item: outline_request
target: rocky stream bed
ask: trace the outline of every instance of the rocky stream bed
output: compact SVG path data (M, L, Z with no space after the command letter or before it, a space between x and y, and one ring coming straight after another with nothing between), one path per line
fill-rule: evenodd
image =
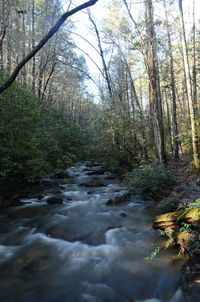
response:
M46 185L42 191L32 192L32 196L22 196L18 202L23 204L18 207L11 207L1 210L0 217L0 301L5 302L115 302L184 302L185 298L180 287L180 270L185 261L176 259L177 251L173 248L164 253L159 254L154 262L146 259L154 249L158 234L152 227L152 220L155 214L152 205L138 196L131 196L127 188L111 173L104 170L98 163L84 162L63 172L64 174L55 174L43 181Z

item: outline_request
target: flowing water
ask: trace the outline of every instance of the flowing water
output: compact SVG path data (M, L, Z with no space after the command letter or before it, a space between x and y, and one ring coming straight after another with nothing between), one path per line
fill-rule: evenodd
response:
M99 175L88 175L87 169L94 171L100 167L85 168L87 163L83 163L75 167L68 169L71 179L70 183L62 184L59 192L54 189L50 189L44 192L44 197L40 202L36 199L23 200L30 202L21 207L7 209L1 212L0 222L0 302L134 302L142 301L151 302L184 302L182 293L178 286L180 263L172 260L171 255L158 256L156 261L150 262L144 260L151 253L157 234L152 228L151 223L152 218L149 211L147 202L135 197L131 197L130 202L115 206L107 206L106 202L120 194L126 193L127 189L117 180L108 180L109 172ZM65 202L61 205L47 205L46 198L56 195L62 197ZM105 184L101 187L87 187L80 184L95 178L99 179Z

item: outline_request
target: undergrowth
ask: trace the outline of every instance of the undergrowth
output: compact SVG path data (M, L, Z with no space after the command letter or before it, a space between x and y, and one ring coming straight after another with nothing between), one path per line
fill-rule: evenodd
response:
M131 190L135 193L143 196L147 198L157 198L161 191L171 186L175 183L175 178L173 169L170 168L163 164L157 164L159 165L150 166L146 166L134 169L130 172L125 175L124 181L130 186Z

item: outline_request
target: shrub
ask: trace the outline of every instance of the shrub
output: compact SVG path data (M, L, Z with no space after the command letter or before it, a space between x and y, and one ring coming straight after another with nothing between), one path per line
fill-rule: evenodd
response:
M82 150L82 139L78 127L69 122L67 118L59 110L49 106L39 106L37 97L24 86L16 82L10 88L0 95L0 138L1 142L0 147L0 184L3 190L11 184L21 182L34 182L39 180L48 173L54 169L61 168L66 168L71 165L80 158ZM0 82L3 81L4 75L0 73Z
M160 165L142 167L135 169L130 172L126 174L124 179L125 181L131 188L134 192L143 196L147 198L157 198L161 191L174 184L175 183L175 179L174 175L173 170L169 168L166 165L162 164L158 164Z

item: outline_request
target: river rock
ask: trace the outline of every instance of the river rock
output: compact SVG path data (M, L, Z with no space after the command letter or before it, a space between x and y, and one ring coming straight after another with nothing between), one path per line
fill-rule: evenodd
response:
M161 228L162 229L169 225L169 223L177 225L181 225L182 222L190 223L194 223L200 219L200 208L193 207L195 208L190 208L173 212L168 213L156 216L153 221L153 226L156 230L157 229Z
M127 216L127 214L123 212L121 214L120 212L120 217L126 218Z
M102 175L106 172L105 171L104 169L97 169L99 170L89 171L88 170L87 175Z
M54 197L49 197L46 201L47 203L52 204L62 204L63 202L64 201L60 198Z
M69 174L65 171L58 171L52 176L55 177L57 179L62 179L69 178Z
M114 192L118 192L127 191L126 188L127 187L114 187L116 188L112 188L113 193Z
M109 175L105 177L105 179L110 180L115 180L117 178L113 175Z
M121 194L118 194L120 195L113 197L115 198L109 199L106 203L106 205L110 206L117 205L127 202L130 198L130 194L129 192L125 192Z
M101 163L97 162L88 162L86 165L86 167L94 167L101 166Z
M115 226L111 226L107 227L106 231L107 231L117 228L122 228L122 226L121 225L117 225Z
M44 195L40 194L34 197L39 201L43 199L44 197Z
M13 203L18 202L22 199L29 199L30 197L30 193L32 192L26 191L24 192L22 192L12 197L11 198L11 202Z
M3 196L0 195L0 208L2 208L6 205L5 204Z
M87 191L87 194L92 195L90 194L94 194L95 193L91 191Z
M97 179L93 179L85 183L80 184L80 186L93 187L100 187L104 186L104 183L100 180Z

